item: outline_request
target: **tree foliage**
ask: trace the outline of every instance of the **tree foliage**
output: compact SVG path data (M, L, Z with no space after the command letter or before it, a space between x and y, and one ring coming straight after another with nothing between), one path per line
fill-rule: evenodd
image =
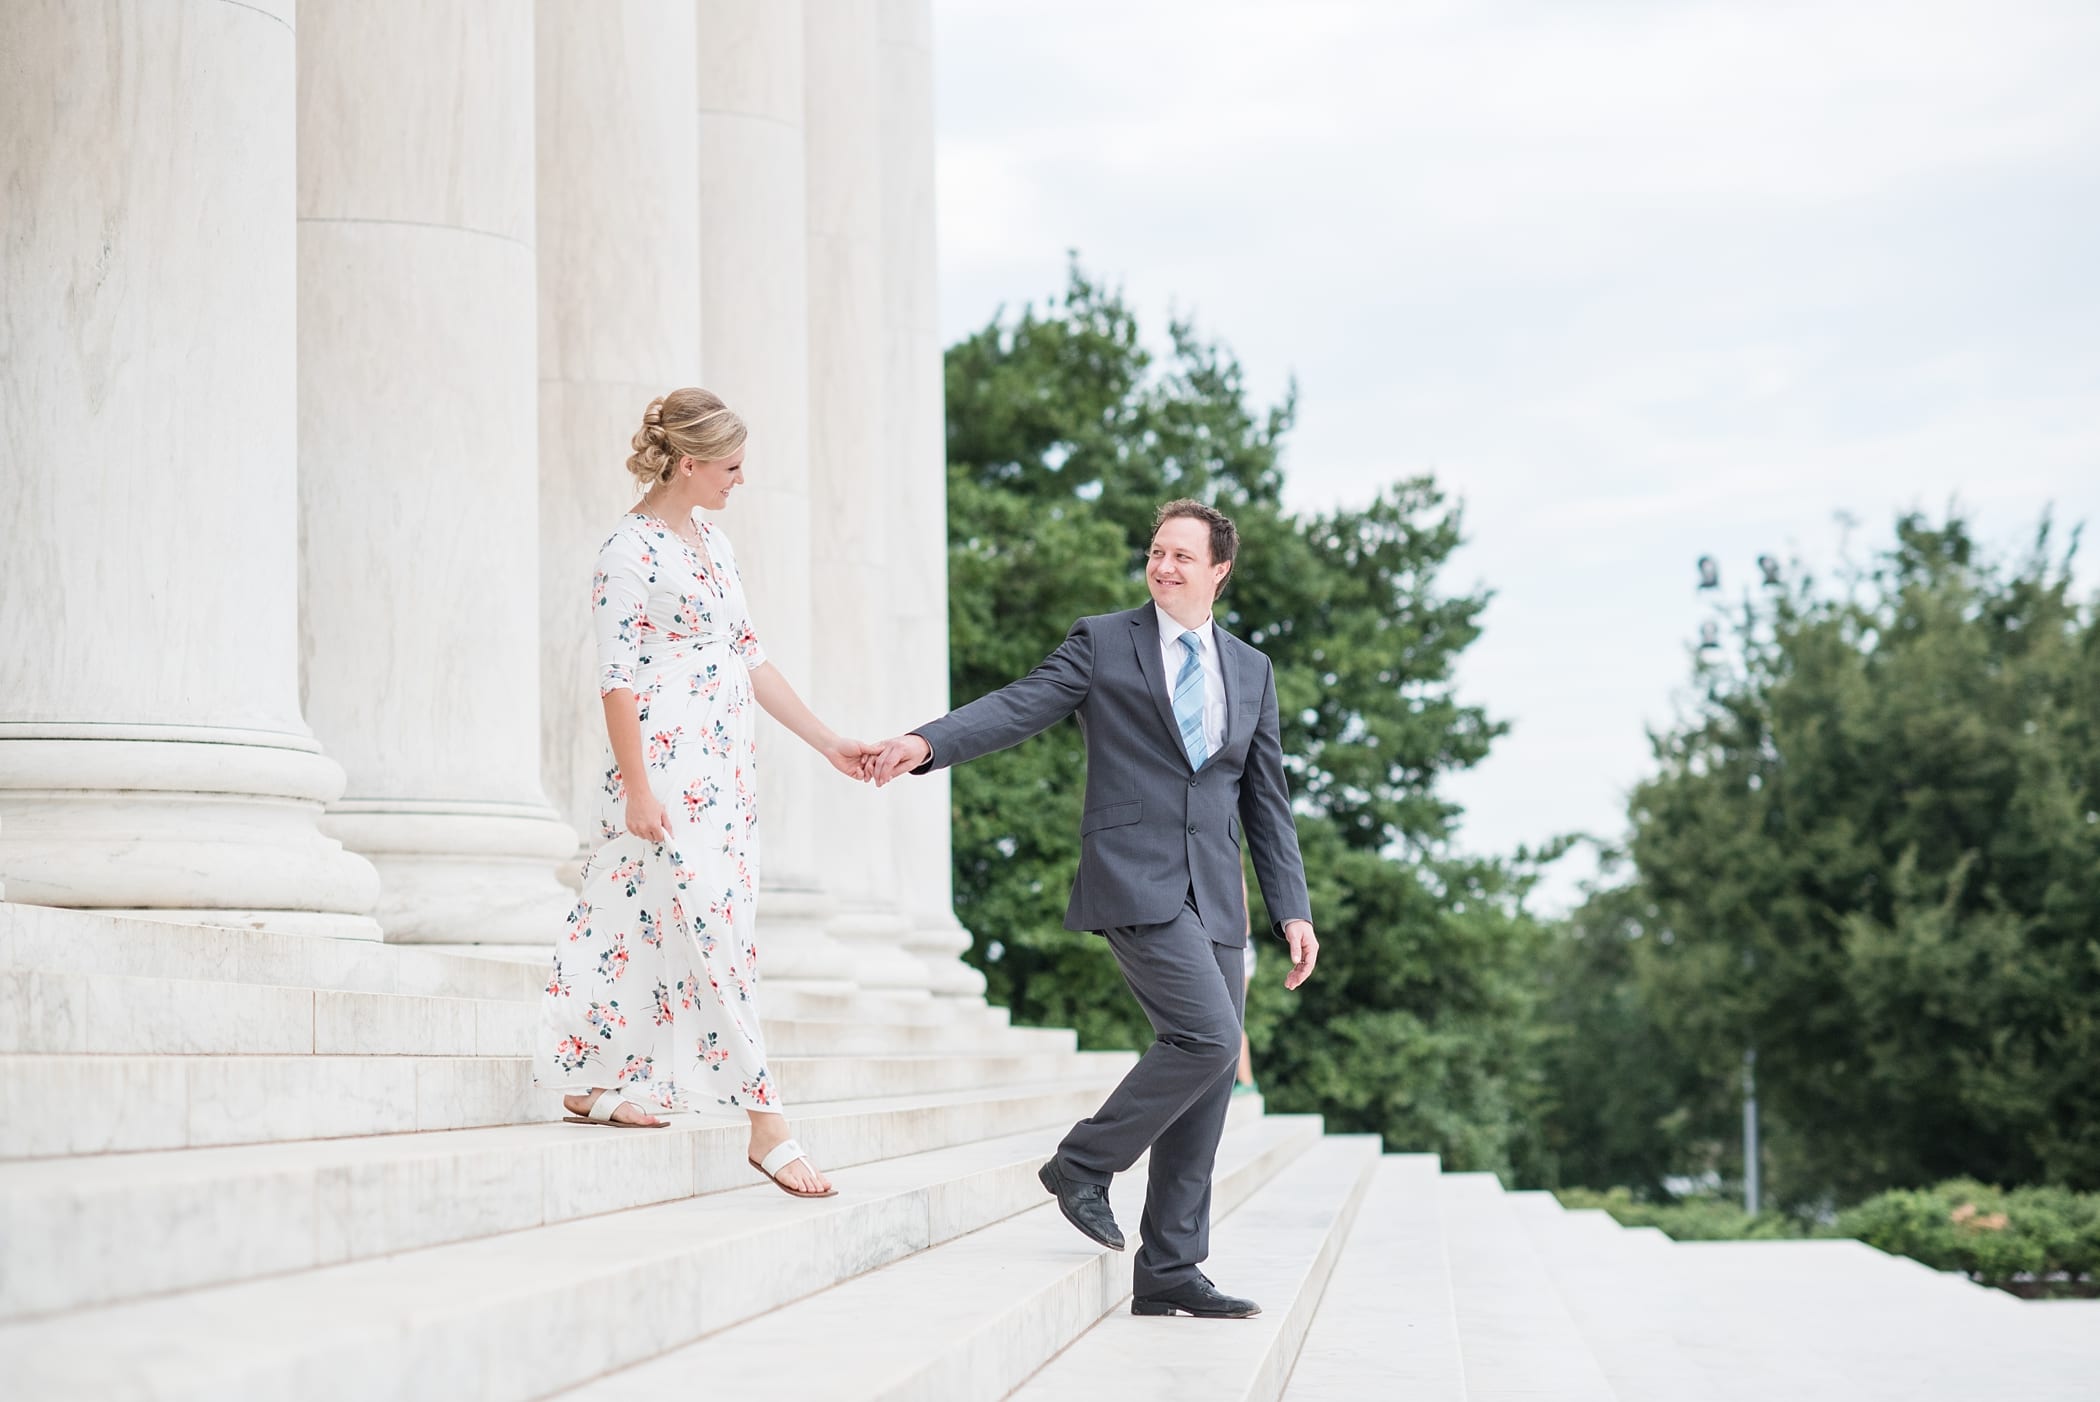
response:
M1300 515L1283 504L1282 444L1293 423L1294 398L1256 410L1231 352L1178 320L1156 360L1122 299L1074 266L1062 298L994 321L947 352L952 691L958 705L1022 675L1060 642L1073 619L1143 602L1142 559L1158 504L1183 495L1210 501L1236 519L1243 545L1217 617L1272 658L1322 953L1318 975L1295 995L1282 990L1283 946L1269 939L1248 1013L1259 1073L1275 1107L1325 1111L1333 1128L1384 1132L1391 1147L1442 1150L1454 1166L1500 1168L1531 1159L1537 1077L1528 972L1540 935L1520 910L1521 881L1505 865L1450 855L1456 808L1437 791L1440 776L1478 763L1502 728L1454 694L1452 661L1477 636L1486 594L1443 592L1437 576L1460 540L1460 517L1429 478L1398 479L1363 507ZM1077 1026L1086 1045L1143 1046L1152 1036L1100 939L1062 930L1062 911L1077 858L1085 756L1076 725L1068 722L1023 745L964 766L954 777L956 902L995 1000L1009 1002L1020 1021ZM1268 920L1256 890L1252 912L1258 939Z
M1650 917L1631 963L1652 1028L1707 1085L1727 1085L1744 1047L1755 1046L1773 1186L1795 1201L1971 1176L1990 1182L2100 1187L2100 718L2100 617L2070 596L2070 549L2058 549L2046 519L2024 559L1997 560L1979 547L1966 520L1902 517L1892 547L1826 592L1810 577L1744 601L1733 642L1698 664L1699 697L1683 724L1653 738L1657 770L1632 796L1633 901Z

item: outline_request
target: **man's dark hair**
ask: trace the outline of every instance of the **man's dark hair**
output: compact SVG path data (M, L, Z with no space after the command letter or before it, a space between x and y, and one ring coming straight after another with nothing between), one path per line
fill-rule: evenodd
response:
M1154 534L1170 519L1183 517L1199 521L1206 525L1209 531L1212 563L1232 564L1235 560L1239 539L1237 528L1231 519L1213 507L1196 500L1184 498L1171 501L1160 507L1155 519Z

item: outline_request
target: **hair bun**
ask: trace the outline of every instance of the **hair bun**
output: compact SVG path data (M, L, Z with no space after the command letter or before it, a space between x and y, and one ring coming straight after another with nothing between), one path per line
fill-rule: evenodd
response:
M744 424L718 397L703 389L683 388L653 399L644 411L642 424L631 440L633 452L625 465L645 489L670 480L678 462L687 456L706 463L727 459L743 446L747 435Z

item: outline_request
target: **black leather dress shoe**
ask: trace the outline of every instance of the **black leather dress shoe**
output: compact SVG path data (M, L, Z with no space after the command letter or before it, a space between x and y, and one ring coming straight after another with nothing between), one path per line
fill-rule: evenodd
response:
M1142 1316L1166 1316L1182 1314L1205 1318L1249 1318L1261 1314L1261 1307L1253 1301L1223 1294L1205 1277L1199 1274L1196 1279L1180 1286L1148 1295L1134 1296L1131 1309L1132 1314Z
M1061 1211L1068 1221L1090 1239L1107 1248L1119 1251L1125 1249L1125 1242L1111 1212L1105 1187L1077 1181L1060 1173L1054 1159L1045 1163L1039 1171L1039 1180L1056 1198Z

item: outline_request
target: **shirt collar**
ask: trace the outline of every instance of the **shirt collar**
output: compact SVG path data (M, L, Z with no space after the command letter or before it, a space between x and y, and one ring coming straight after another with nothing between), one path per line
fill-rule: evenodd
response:
M1213 616L1209 615L1194 629L1186 629L1155 602L1155 610L1162 639L1175 643L1183 632L1194 632L1198 637L1204 652L1214 656L1216 651L1213 633Z

